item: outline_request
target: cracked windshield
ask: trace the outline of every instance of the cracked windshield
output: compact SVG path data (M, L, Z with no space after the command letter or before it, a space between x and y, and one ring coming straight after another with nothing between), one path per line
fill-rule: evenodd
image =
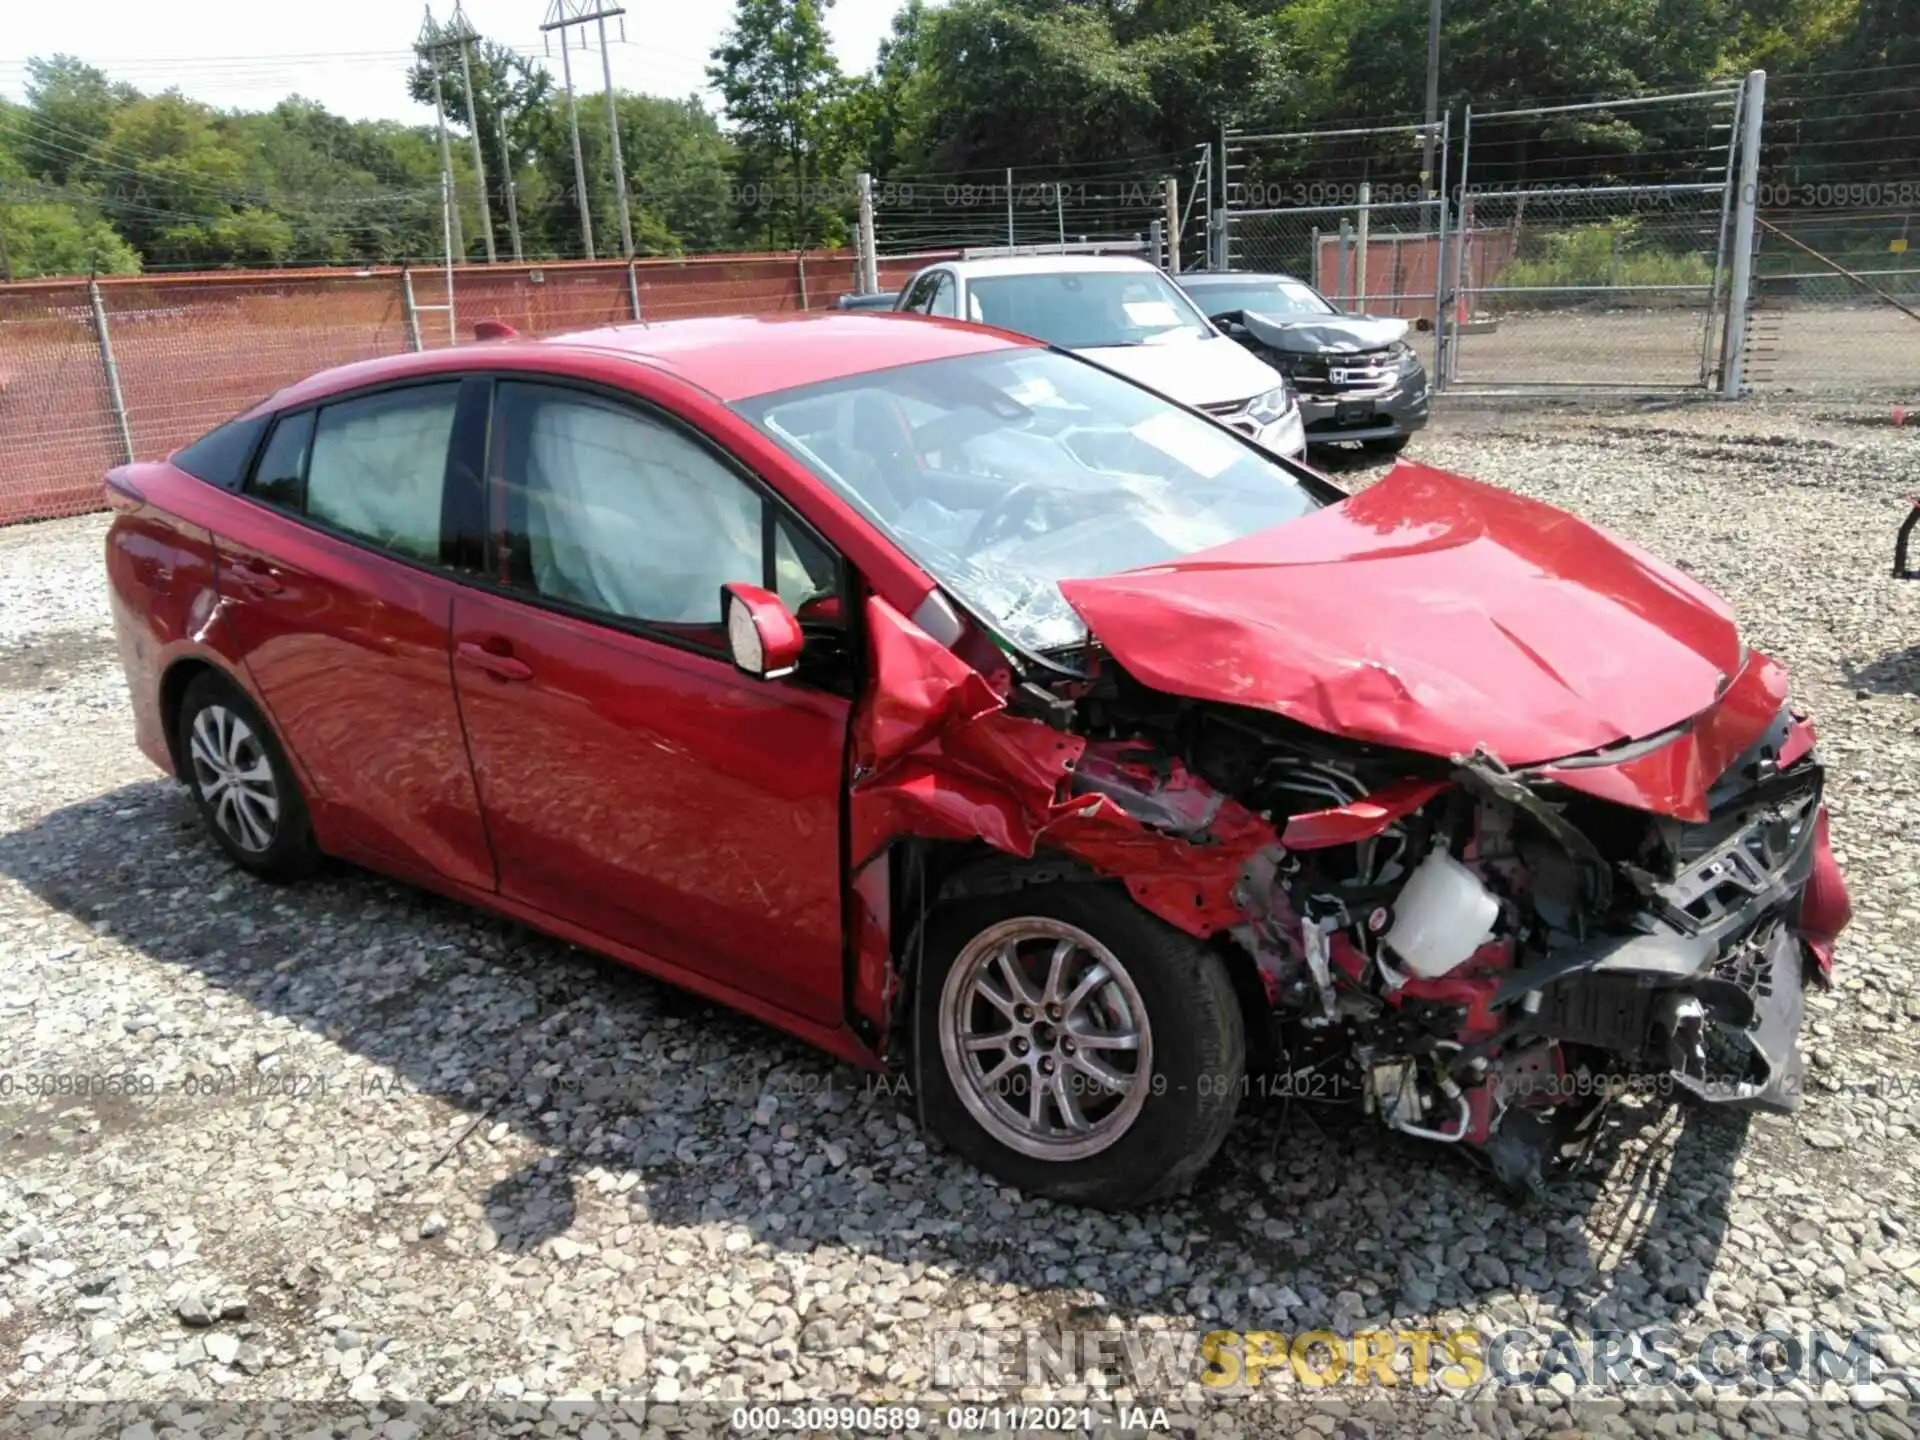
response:
M1085 630L1056 583L1163 563L1299 517L1318 504L1291 473L1227 431L1088 363L1048 351L1028 350L912 365L761 397L738 407L849 501L892 534L917 561L1014 644L1034 653L1071 647L1084 641Z

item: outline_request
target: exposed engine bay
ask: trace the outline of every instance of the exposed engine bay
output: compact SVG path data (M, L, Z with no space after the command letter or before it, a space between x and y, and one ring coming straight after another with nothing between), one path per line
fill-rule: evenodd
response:
M1267 710L1145 685L1095 642L1048 674L976 668L876 600L868 607L878 697L855 721L854 846L857 889L878 916L876 874L894 838L985 843L1003 877L1068 868L1124 883L1135 904L1217 950L1235 973L1252 1053L1263 1053L1266 1093L1356 1102L1394 1131L1471 1153L1505 1186L1526 1194L1596 1133L1599 1115L1624 1090L1786 1113L1802 1101L1801 1024L1805 986L1826 983L1834 940L1850 919L1850 903L1830 846L1812 723L1791 707L1779 665L1745 649L1707 708L1656 733L1586 753L1508 766L1482 746L1465 755L1355 739ZM884 940L864 945L852 997L879 1035L905 987L892 984Z
M1443 759L1338 740L1271 714L1162 696L1109 669L1076 706L1090 739L1070 781L1076 793L1101 792L1145 825L1203 846L1222 796L1266 820L1280 840L1252 854L1232 898L1244 914L1226 933L1255 962L1274 1023L1274 1090L1288 1095L1352 1099L1400 1133L1473 1151L1506 1187L1530 1192L1624 1088L1783 1112L1800 1104L1803 987L1822 973L1829 939L1846 917L1815 916L1803 937L1800 912L1818 854L1826 858L1820 772L1805 719L1785 707L1711 787L1707 819L1692 823L1592 797L1531 770L1510 771L1485 753ZM1214 809L1194 801L1193 779L1215 793Z

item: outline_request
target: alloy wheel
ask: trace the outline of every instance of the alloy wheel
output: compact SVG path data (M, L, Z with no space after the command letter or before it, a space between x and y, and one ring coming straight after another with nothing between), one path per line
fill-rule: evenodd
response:
M230 841L244 851L256 854L269 850L276 835L280 812L279 796L270 761L254 731L243 717L221 704L209 704L197 711L191 726L189 753L196 787L211 812L215 824Z
M982 931L956 955L941 991L939 1036L947 1073L963 1106L996 1141L1024 1155L1058 1162L1082 1159L1105 1150L1124 1136L1148 1099L1152 1072L1151 1031L1144 1002L1125 966L1097 939L1074 925L1031 915L1001 922Z

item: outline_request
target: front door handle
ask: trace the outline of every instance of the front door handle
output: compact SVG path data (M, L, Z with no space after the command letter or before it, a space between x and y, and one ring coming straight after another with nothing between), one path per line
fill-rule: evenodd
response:
M531 679L533 672L531 667L508 653L502 653L475 642L461 642L455 647L458 658L502 680L521 681Z

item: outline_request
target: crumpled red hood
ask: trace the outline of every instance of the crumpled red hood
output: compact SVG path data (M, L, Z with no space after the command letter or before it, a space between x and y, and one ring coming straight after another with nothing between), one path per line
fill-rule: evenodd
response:
M1535 764L1650 735L1709 708L1740 666L1740 642L1726 604L1691 578L1631 545L1550 506L1431 467L1403 462L1366 491L1302 519L1163 566L1061 583L1062 592L1106 650L1139 681L1169 693L1263 709L1344 737L1447 757L1484 748L1509 766Z

